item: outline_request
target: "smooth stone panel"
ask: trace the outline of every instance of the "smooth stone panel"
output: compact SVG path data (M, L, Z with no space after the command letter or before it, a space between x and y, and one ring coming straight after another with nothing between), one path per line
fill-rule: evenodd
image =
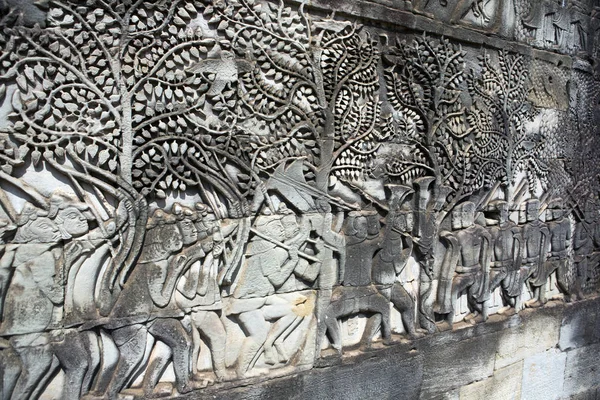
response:
M529 316L528 321L507 331L502 333L498 342L495 368L499 369L556 346L559 338L560 324L560 318L553 313L545 314L541 310L537 314Z
M562 351L581 347L600 342L600 297L581 304L568 305L565 309L560 334L559 346Z
M563 397L566 398L576 394L588 392L593 389L600 387L600 344L595 344L566 352L567 357L564 384Z
M484 380L465 386L460 389L460 400L489 400L493 399L512 400L517 400L521 398L521 387L523 368L523 362L518 362L511 365L495 371L493 376Z
M551 400L560 398L563 390L565 372L566 354L561 352L557 349L552 349L542 353L533 355L524 360L523 371L523 380L521 386L521 399L538 399Z

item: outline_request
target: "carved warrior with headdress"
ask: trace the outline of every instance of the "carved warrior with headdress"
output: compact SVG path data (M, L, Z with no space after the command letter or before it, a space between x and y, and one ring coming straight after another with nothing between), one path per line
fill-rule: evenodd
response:
M372 271L372 280L381 294L391 301L394 306L400 313L405 330L412 339L423 335L416 331L414 313L414 300L401 283L397 279L404 270L413 249L413 241L411 235L413 228L413 211L407 204L403 204L405 197L413 192L412 188L402 185L386 185L391 192L390 210L386 218L386 224L381 249L375 254ZM379 326L368 326L374 332ZM371 319L370 324L375 320Z
M548 227L539 219L540 215L540 202L536 199L531 199L526 202L524 211L525 223L521 228L521 234L523 242L523 250L522 267L524 271L523 278L528 280L532 287L534 292L534 297L526 304L529 306L541 305L543 297L541 290L544 283L543 270L545 261L549 235Z
M175 300L179 308L190 314L193 325L192 335L194 346L192 354L192 365L193 371L198 372L194 360L198 359L201 344L200 335L207 340L215 375L218 381L225 380L233 378L226 369L225 358L226 332L220 317L223 306L218 281L219 274L223 266L221 260L223 253L223 235L211 217L205 205L197 204L194 210L176 203L173 207L173 214L177 216L178 222L184 238L184 245L190 246L184 250L189 268L178 282L175 294Z
M0 262L3 266L11 264L14 269L6 295L7 309L11 312L5 312L1 329L2 335L13 335L11 341L13 347L27 373L12 377L13 382L7 382L7 387L14 388L13 395L20 398L32 396L43 387L46 378L53 375L60 364L66 374L62 397L69 399L79 398L88 365L88 352L84 343L84 334L72 329L60 329L65 325L59 319L62 314L56 312L64 305L66 272L70 265L67 255L71 254L72 242L67 243L63 249L62 240L84 235L88 230L87 217L81 212L87 209L86 205L63 193L54 193L50 200L49 212L43 211L26 203L17 222L19 226L15 240L18 244L4 254ZM54 362L55 357L59 363Z
M471 202L466 202L457 206L452 212L452 232L442 232L440 236L446 243L447 248L442 265L442 270L438 290L437 304L434 310L440 314L447 314L447 322L452 325L455 309L456 301L460 294L467 291L467 300L471 314L464 318L471 321L481 313L483 320L487 320L487 301L489 297L489 284L490 250L491 236L484 228L474 223L475 215L475 204Z
M549 252L546 261L543 265L543 271L538 275L538 279L530 283L536 286L541 286L540 293L540 300L543 305L546 301L545 294L545 288L551 274L556 271L558 288L565 296L565 300L570 301L572 292L573 283L570 281L568 253L568 249L572 234L570 219L564 217L562 198L556 198L548 206L546 213L546 223L549 233Z
M104 326L109 329L120 354L111 379L105 387L99 388L100 392L110 397L115 397L121 391L144 356L148 333L167 344L171 348L178 393L186 393L196 388L206 386L203 382L192 381L190 361L191 339L179 320L182 312L172 300L174 290L180 277L185 271L187 257L178 253L183 247L183 238L175 216L169 214L157 209L148 221L143 251L138 262L132 271Z
M509 220L509 207L508 202L501 200L494 200L488 206L488 208L496 219L496 224L492 226L489 230L492 237L492 258L490 278L490 292L493 292L496 288L501 287L501 294L506 308L498 312L501 313L512 307L518 312L520 308L520 300L522 287L521 268L521 244L520 231L514 222Z
M272 215L268 210L256 219L255 227L252 231L255 235L248 245L246 252L247 258L243 266L233 292L233 296L227 307L227 315L237 315L244 330L248 335L244 340L237 363L238 378L265 372L258 369L251 371L259 355L264 351L268 362L275 362L275 355L270 353L277 338L293 324L300 324L306 316L311 316L314 305L314 295L308 291L286 293L283 286L296 272L298 266L303 267L304 263L299 262L299 247L308 239L309 229L307 220L303 219L298 223L294 214ZM302 252L302 258L315 258ZM280 359L287 360L288 356L280 353Z

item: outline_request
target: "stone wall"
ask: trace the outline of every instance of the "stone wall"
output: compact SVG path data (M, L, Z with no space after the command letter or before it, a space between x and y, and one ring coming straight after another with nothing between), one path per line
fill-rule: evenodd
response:
M311 1L209 0L0 0L0 394L2 398L118 398L122 397L257 398L538 398L596 397L600 268L600 159L598 62L600 6L591 0L317 0Z
M405 342L391 347L374 349L368 353L353 351L331 364L322 364L310 371L248 387L229 390L215 387L189 397L203 399L247 399L251 400L279 398L306 399L371 399L374 393L385 399L559 399L596 399L600 388L600 372L597 366L599 333L598 297L571 305L554 302L542 310L526 310L510 317L494 317L486 324L469 327L428 337L412 343Z

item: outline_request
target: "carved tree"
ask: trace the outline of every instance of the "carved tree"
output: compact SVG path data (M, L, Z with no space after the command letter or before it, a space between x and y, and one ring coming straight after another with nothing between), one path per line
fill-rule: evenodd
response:
M521 55L508 53L501 51L498 55L498 67L493 66L489 55L485 55L480 58L482 72L480 76L469 80L469 90L474 100L474 104L469 115L469 122L475 130L475 148L473 152L470 180L473 187L492 187L498 180L506 190L515 183L516 175L519 171L525 173L532 192L541 177L543 180L548 170L545 164L538 156L544 145L542 129L533 130L528 128L527 124L533 121L536 115L532 105L528 100L528 89L527 85L528 73L525 58Z
M402 150L393 152L382 159L384 174L390 182L405 184L415 184L417 189L415 205L416 211L415 235L421 268L419 309L421 327L434 331L433 302L431 284L434 274L434 249L437 245L440 226L447 213L459 199L471 193L468 178L472 130L467 128L466 108L462 100L462 84L465 78L464 63L465 51L443 38L439 41L423 36L416 37L412 43L400 42L389 49L384 61L388 64L384 75L387 88L387 97L393 109L393 115L388 120L386 132L390 140Z
M277 167L285 164L288 160L303 159L304 178L320 193L327 194L329 178L333 175L349 181L360 178L369 167L377 147L379 114L377 65L379 56L374 42L355 25L330 19L322 20L311 20L304 11L303 6L295 10L282 4L264 3L252 0L225 2L215 1L204 9L204 16L220 35L223 49L232 53L238 62L246 62L254 67L239 72L237 88L238 102L234 105L224 104L237 117L231 126L236 136L244 139L242 150L248 158L253 171L262 173L263 177L270 175Z
M215 41L202 38L201 29L194 20L197 16L195 2L184 0L150 2L138 1L94 0L74 1L49 1L46 26L25 27L17 23L4 28L0 41L2 48L0 59L0 94L13 104L6 140L18 145L18 153L10 160L3 158L3 167L0 178L20 186L11 166L30 162L34 167L43 164L67 177L80 197L85 200L91 191L105 208L104 212L110 216L115 210L109 205L110 199L129 202L129 226L122 234L121 244L114 252L111 267L102 286L105 296L120 288L140 251L144 235L147 216L146 195L163 193L154 187L164 181L172 188L184 189L186 182L182 178L177 184L170 174L164 173L152 181L143 179L158 164L167 162L164 152L169 151L169 168L177 163L171 153L184 152L183 143L190 143L189 131L195 129L196 136L201 133L194 123L202 113L203 93L208 91L207 77L197 77L185 70L205 56ZM205 165L209 163L194 153L196 163ZM185 137L177 141L170 138L178 135ZM111 301L104 301L103 306L110 308Z
M462 90L461 85L465 78L464 65L465 52L458 46L452 44L446 38L437 42L429 37L418 37L410 44L403 42L389 49L389 54L386 58L390 66L384 71L389 101L395 111L396 125L393 129L392 141L411 147L411 153L392 157L387 164L386 175L391 180L406 183L416 178L428 176L434 177L437 188L447 186L458 195L462 194L466 181L465 171L470 155L470 140L471 129L467 129L466 118L466 109L461 99Z

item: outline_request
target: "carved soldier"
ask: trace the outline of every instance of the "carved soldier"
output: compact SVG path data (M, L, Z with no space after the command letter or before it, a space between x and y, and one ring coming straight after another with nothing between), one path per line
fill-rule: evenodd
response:
M227 307L227 315L236 315L247 335L243 342L237 362L236 370L239 378L260 374L267 371L256 368L252 369L261 351L270 351L270 345L266 343L269 336L278 337L273 332L286 329L299 316L308 316L314 307L314 298L312 302L301 292L285 294L279 294L279 290L294 273L299 264L298 249L308 238L309 228L306 220L302 220L297 234L291 238L287 238L282 215L271 215L268 211L256 219L255 237L248 245L247 258L235 287L232 300ZM266 355L271 359L271 354ZM291 231L295 230L292 226Z
M568 249L571 239L571 223L569 219L564 217L564 213L561 198L554 200L548 207L546 214L546 222L549 233L549 250L542 274L538 274L538 279L530 283L535 286L540 286L540 295L539 299L542 304L545 304L547 300L545 296L546 287L548 279L553 272L556 272L558 289L565 295L565 301L570 301L571 287L569 283L568 258Z
M575 294L579 299L583 299L583 286L588 278L588 272L594 258L592 254L594 250L594 237L596 224L597 220L592 202L586 202L583 212L583 218L576 222L573 241L574 259L574 265L577 272L577 278L575 284Z
M492 209L498 223L490 228L493 249L490 276L490 292L493 292L497 287L501 286L501 293L505 307L497 312L502 313L511 307L517 312L521 309L520 302L522 286L521 271L521 247L520 232L515 223L509 220L509 207L507 202L502 200L497 200L489 203L489 208Z
M0 263L0 317L2 314L4 299L6 294L6 290L10 281L11 271L11 264L7 263L5 265ZM6 237L13 232L18 227L6 219L0 219L0 259L2 259L6 245Z
M221 317L221 312L223 307L218 280L221 266L220 261L223 250L223 234L215 222L207 212L200 212L199 216L192 210L186 207L179 207L179 211L174 205L174 214L182 216L180 227L190 232L188 242L184 244L199 248L195 257L188 257L189 270L183 276L177 285L176 302L181 309L190 314L193 327L194 350L192 354L194 372L200 349L200 334L205 339L210 350L214 373L218 381L227 380L233 377L226 369L225 360L226 332ZM198 240L199 232L197 226L202 228L202 239ZM196 221L195 227L186 228L182 225L189 225ZM203 211L202 205L197 205L197 210Z
M487 302L489 298L489 273L491 253L490 249L491 235L482 227L475 224L475 204L471 202L466 202L456 206L452 213L452 232L442 232L441 237L447 243L447 248L442 265L442 271L438 288L436 312L440 314L447 314L446 322L452 327L456 302L461 293L467 292L467 300L471 314L466 316L465 320L470 321L481 315L484 321L487 319Z
M539 214L540 202L536 198L525 202L525 213L524 217L525 223L521 229L521 234L523 242L523 256L522 260L523 274L523 278L528 280L533 290L534 294L533 298L527 302L527 306L541 305L541 300L544 296L541 293L541 285L531 284L540 280L543 273L543 266L545 261L549 234L547 226L539 219Z
M404 270L413 249L413 241L411 235L413 228L413 217L412 210L400 208L403 199L412 192L411 188L400 185L386 185L392 192L390 203L392 207L387 217L382 247L375 256L373 263L372 280L384 296L390 300L394 306L400 313L405 330L411 338L417 338L423 336L415 329L414 301L412 297L397 279ZM365 332L369 331L368 327Z
M13 243L6 246L4 254L0 260L0 270L9 271L10 277L5 288L3 313L0 328L0 336L11 336L10 341L11 346L18 355L23 368L28 374L12 374L14 381L5 382L7 388L14 387L13 396L17 398L28 398L34 394L52 361L52 352L50 348L51 336L50 331L60 326L55 311L62 305L63 297L61 276L57 274L58 260L60 256L60 243L62 236L57 225L47 217L47 213L26 202L17 221L18 228Z
M371 271L374 253L380 248L384 233L380 233L380 228L377 211L370 211L356 212L354 211L349 213L345 228L346 242L346 260L343 277L341 277L343 286L365 286L370 284L372 273Z
M109 381L100 380L101 384L96 387L96 391L104 394L111 398L121 391L143 358L146 347L148 332L171 348L174 368L179 393L186 393L194 389L205 386L205 382L196 382L191 379L191 367L190 363L191 339L177 317L181 316L181 312L172 301L173 292L178 281L186 266L187 256L177 254L183 247L183 237L174 217L161 210L156 210L148 222L143 251L137 264L132 271L107 320L103 322L105 328L111 330L112 337L119 350L119 358Z
M65 373L65 383L63 387L63 398L76 400L81 394L87 370L93 367L87 335L74 329L59 329L62 325L60 310L64 302L64 293L66 258L71 242L63 248L62 241L88 233L88 217L81 213L88 206L69 197L56 194L51 197L49 213L42 211L26 203L18 220L19 229L15 237L15 245L11 245L0 261L4 268L9 264L14 270L6 295L6 306L0 331L2 335L12 335L11 343L27 373L19 375L14 388L14 395L18 397L37 396L60 364ZM92 379L89 373L87 383ZM53 362L55 356L59 363Z

